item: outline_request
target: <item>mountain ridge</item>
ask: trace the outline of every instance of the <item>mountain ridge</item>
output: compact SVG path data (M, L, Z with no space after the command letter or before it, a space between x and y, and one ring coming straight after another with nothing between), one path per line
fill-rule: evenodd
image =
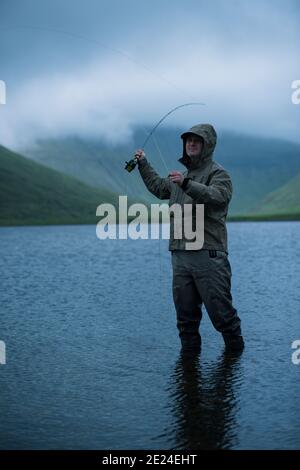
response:
M228 170L232 178L234 190L230 208L230 216L247 215L256 211L257 207L269 193L278 189L300 172L300 144L278 139L255 137L238 133L220 132L218 142L214 156L215 160ZM124 144L112 145L95 140L84 140L77 137L69 137L65 139L55 140L39 141L34 148L23 149L26 156L79 179L92 186L100 185L119 194L123 193L146 202L158 201L146 190L137 170L129 174L124 170L125 160L131 159L135 148L138 148L145 139L145 130L137 129L131 140ZM175 169L183 171L184 167L177 161L182 152L182 143L179 129L159 129L151 139L146 149L147 158L161 176L166 176L170 170Z

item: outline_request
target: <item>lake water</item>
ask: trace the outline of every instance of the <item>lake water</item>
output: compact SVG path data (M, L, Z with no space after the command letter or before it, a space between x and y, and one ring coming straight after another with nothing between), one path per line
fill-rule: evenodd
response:
M171 264L166 240L98 240L93 226L16 227L0 229L1 299L1 316L0 339L6 343L6 364L0 365L1 406L0 449L224 449L300 449L300 413L299 398L300 366L292 362L292 342L300 338L299 276L300 272L300 222L270 222L265 223L229 223L230 258L233 272L233 299L242 321L246 349L240 357L225 356L222 337L213 328L206 313L201 324L202 350L200 356L193 358L181 355L171 291Z

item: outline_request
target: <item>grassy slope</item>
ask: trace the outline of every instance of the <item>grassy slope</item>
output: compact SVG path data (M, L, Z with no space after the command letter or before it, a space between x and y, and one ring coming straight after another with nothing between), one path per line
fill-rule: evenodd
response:
M0 146L0 225L66 223L96 223L95 209L102 202L116 202L117 196L107 189L99 190L71 177L34 162ZM258 157L258 143L253 140L253 146L250 150L254 157L254 168L250 163L248 155L244 162L244 169L237 156L242 150L242 144L229 155L220 153L218 160L230 169L235 183L235 196L243 200L248 199L249 203L241 205L249 208L242 213L231 210L230 220L300 220L300 175L292 179L288 178L289 173L283 174L279 163L278 169L273 162L279 158L277 154L269 156L269 170L266 174L266 162ZM121 156L115 148L103 158L103 149L90 147L87 160L82 164L86 143L71 140L67 161L73 161L77 167L78 178L87 169L90 180L92 173L94 186L101 180L101 186L109 187L114 191L124 194L126 187L129 191L140 179L137 171L129 174L123 170L123 158L128 156L129 150ZM298 163L297 147L290 147L292 167L288 171L294 171ZM60 155L64 155L66 142L52 142L51 146L57 144ZM143 199L147 192L142 193L137 184L135 198ZM164 139L164 153L168 155L168 139ZM165 170L160 162L158 170L162 175ZM282 180L290 180L278 188L278 183ZM250 188L252 193L257 189L255 196L251 201ZM274 191L268 192L269 187L277 187ZM95 159L102 154L101 163ZM264 152L268 147L268 143L264 142ZM269 147L274 150L274 146L272 141ZM225 136L230 142L232 136ZM262 185L262 178L266 183ZM285 164L285 169L290 166ZM156 198L153 202L159 202Z
M117 196L106 190L102 191L91 187L69 176L60 173L10 151L0 145L0 225L46 224L75 223L96 223L99 219L95 217L96 207L103 202L116 202Z
M289 182L278 189L274 191L269 193L266 197L262 199L261 203L255 207L254 212L258 215L268 215L269 217L288 218L300 219L300 173L296 177L292 178Z

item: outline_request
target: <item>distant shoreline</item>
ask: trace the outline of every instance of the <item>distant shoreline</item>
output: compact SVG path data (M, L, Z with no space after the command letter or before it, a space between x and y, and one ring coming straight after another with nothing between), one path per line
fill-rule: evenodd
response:
M34 220L26 221L15 221L0 221L0 227L8 227L31 226L44 226L67 225L94 225L96 226L100 219L82 220L84 221L72 220L57 220L53 219L42 221L43 220L33 221ZM282 214L248 215L235 215L227 217L227 222L282 222L284 221L289 222L296 221L300 221L300 214L295 214Z
M250 222L255 221L259 222L259 221L263 222L270 221L299 221L300 219L300 213L297 213L293 214L266 214L258 215L260 214L246 215L242 215L230 216L227 218L227 222Z

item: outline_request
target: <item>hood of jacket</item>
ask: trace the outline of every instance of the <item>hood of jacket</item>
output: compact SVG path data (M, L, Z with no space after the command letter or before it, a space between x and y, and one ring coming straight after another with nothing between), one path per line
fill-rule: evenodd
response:
M208 162L212 160L213 154L217 141L217 135L215 130L213 126L209 124L199 124L192 127L181 135L183 142L183 156L179 160L180 164L181 163L189 169L193 169L202 166ZM191 134L197 135L202 138L203 142L203 147L200 155L196 158L191 159L186 152L186 143L187 137Z

